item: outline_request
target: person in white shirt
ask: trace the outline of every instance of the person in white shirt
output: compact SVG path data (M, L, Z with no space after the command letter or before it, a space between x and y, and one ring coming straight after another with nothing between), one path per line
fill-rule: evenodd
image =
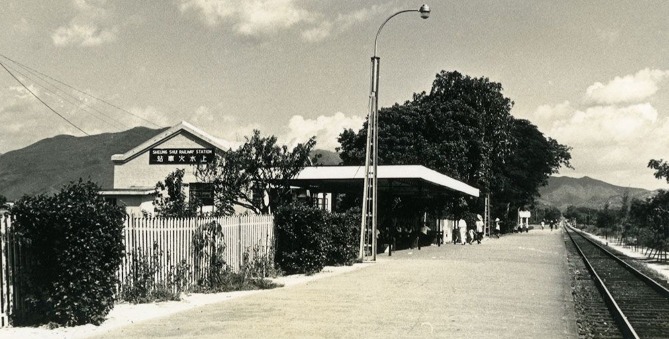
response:
M476 240L478 244L480 244L483 236L483 231L484 225L483 221L482 216L477 214L476 227Z
M460 235L460 240L463 246L464 245L466 244L466 239L467 225L465 220L464 219L460 219L458 222L458 224Z

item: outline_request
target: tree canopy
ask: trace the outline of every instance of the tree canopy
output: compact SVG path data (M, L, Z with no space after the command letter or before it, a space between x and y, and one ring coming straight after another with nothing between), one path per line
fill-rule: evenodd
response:
M291 151L286 145L278 146L276 136L262 137L258 130L254 130L253 136L246 138L246 142L236 150L228 150L219 155L214 163L198 169L197 174L203 181L213 183L217 211L222 214L232 214L234 205L246 208L256 213L263 214L269 213L287 201L291 200L290 187L288 181L294 177L306 166L310 163L309 155L316 142L314 136L305 143L298 143Z
M648 164L648 168L654 169L655 171L654 176L658 179L665 179L669 184L669 164L662 159L657 160L653 159L651 159Z
M443 71L436 75L431 91L414 94L412 100L379 110L379 165L419 164L477 187L484 193L491 193L499 201L516 206L522 206L532 202L538 194L538 188L546 184L548 177L562 166L570 166L570 148L544 136L536 127L526 120L515 119L511 114L513 102L502 94L503 86L484 77L478 78L463 75L457 71L449 72ZM339 134L339 151L344 165L360 165L364 163L367 128L365 123L358 132L348 129Z

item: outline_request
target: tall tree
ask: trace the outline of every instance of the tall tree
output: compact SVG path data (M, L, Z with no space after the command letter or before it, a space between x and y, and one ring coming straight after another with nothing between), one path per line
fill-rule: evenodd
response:
M509 153L510 142L509 137L511 117L510 112L513 102L501 94L501 84L491 82L486 78L472 78L459 73L443 71L437 75L429 94L423 93L415 94L413 100L381 110L379 116L379 164L420 164L474 185L485 191L490 189L493 178L493 168L502 162L505 155ZM362 164L364 160L366 129L366 125L357 133L351 130L344 131L339 138L341 146L338 150L345 165Z
M537 128L526 120L516 120L511 115L512 101L502 94L502 86L483 77L474 78L455 72L442 72L437 75L430 92L414 94L413 100L381 110L379 114L379 164L420 164L477 187L484 193L492 193L495 199L505 202L507 211L509 204L519 207L531 202L537 196L539 186L544 185L548 177L562 166L569 166L570 148L544 136ZM367 127L365 123L360 131L346 130L339 135L340 146L338 150L345 165L360 165L364 163ZM452 200L451 205L460 203Z
M262 137L257 129L238 150L229 150L221 154L214 163L198 169L197 174L204 181L213 183L217 210L231 215L234 205L240 206L259 214L267 214L291 199L289 180L296 176L302 169L310 163L310 152L316 144L315 137L310 138L306 143L300 143L290 151L286 145L278 146L276 136Z
M562 165L571 168L570 162L571 156L569 147L560 144L553 139L545 137L530 121L522 119L512 119L510 152L501 165L496 173L498 180L494 191L496 200L509 203L517 207L531 205L539 195L538 191L540 187L545 186L551 174L555 174Z

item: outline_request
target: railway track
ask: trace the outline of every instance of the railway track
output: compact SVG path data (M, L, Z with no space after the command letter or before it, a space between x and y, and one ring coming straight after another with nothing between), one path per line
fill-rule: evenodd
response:
M647 276L630 266L622 260L601 246L580 233L572 229L567 229L568 234L580 253L583 257L586 265L591 272L597 286L620 330L625 338L669 338L669 290L659 284Z

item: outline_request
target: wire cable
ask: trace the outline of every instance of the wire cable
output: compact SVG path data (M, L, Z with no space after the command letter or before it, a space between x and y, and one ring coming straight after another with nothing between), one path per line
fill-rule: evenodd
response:
M156 127L162 127L140 116L130 112L118 106L104 100L86 92L80 90L70 85L41 72L30 67L22 64L0 53L0 56L16 64L25 69L32 71L52 80L69 88L75 91L95 99L128 114L133 116L146 122Z
M115 127L126 128L130 127L118 121L104 112L97 109L95 107L89 106L82 100L69 93L62 90L38 76L39 81L9 65L4 66L24 77L25 79L30 80L36 85L42 88L46 91L58 97L65 102L69 103L77 110L81 110L86 112L97 119L111 126L115 125ZM59 92L77 101L82 102L81 105L68 99L57 92ZM95 111L100 115L98 116L89 111L87 107ZM53 88L53 90L43 85L45 84ZM104 119L100 117L103 116L111 120Z
M18 82L32 95L54 113L60 117L72 126L84 134L84 135L88 136L90 135L73 123L55 110L45 102L41 99L33 92L20 80L2 63L0 61L0 66L1 66Z

